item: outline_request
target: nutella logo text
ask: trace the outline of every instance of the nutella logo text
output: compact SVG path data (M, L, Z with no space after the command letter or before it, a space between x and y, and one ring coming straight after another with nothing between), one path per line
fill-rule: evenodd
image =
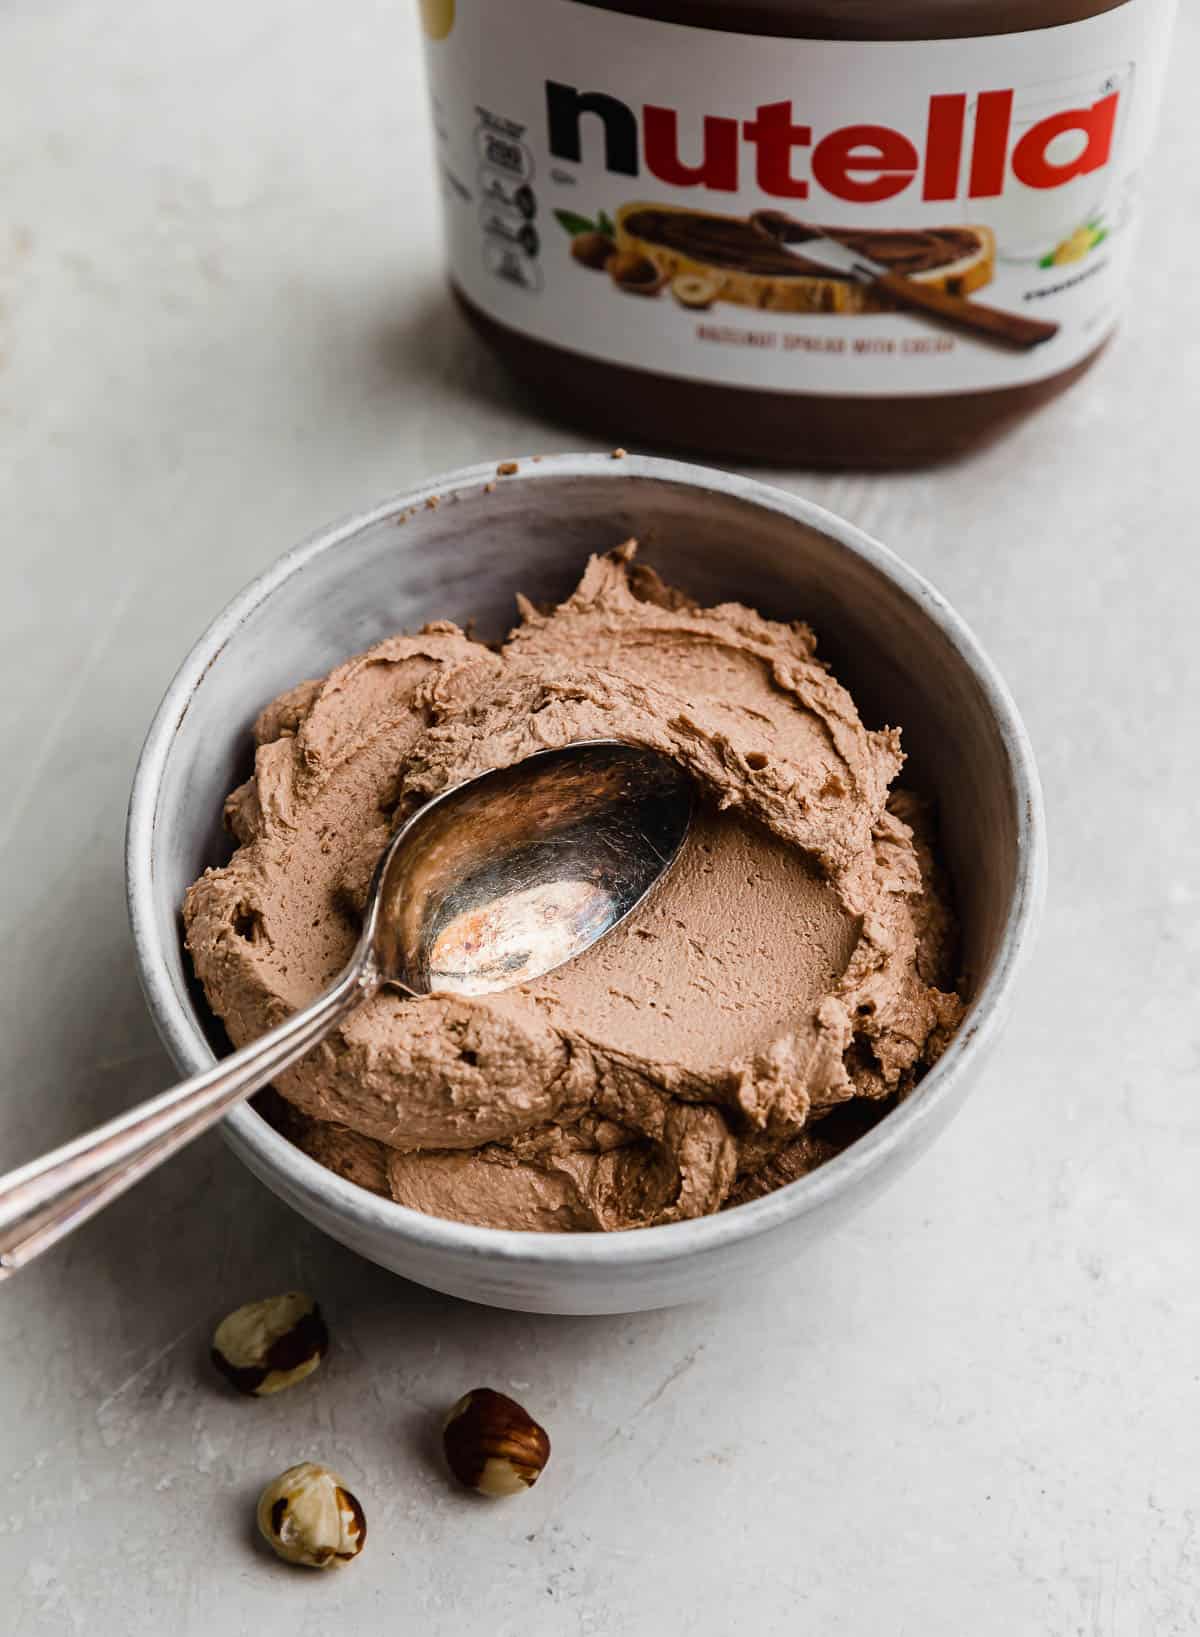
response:
M750 119L707 115L685 146L676 109L646 103L640 115L613 95L546 81L549 152L560 161L580 162L586 141L601 143L607 171L636 178L642 167L666 185L735 193L742 184L743 169L752 163L755 184L762 193L775 198L807 199L812 185L840 200L863 204L890 200L916 185L925 201L998 198L1011 176L1031 189L1049 190L1103 168L1111 157L1120 93L1114 91L1090 105L1053 113L1029 126L1013 141L1014 91L985 90L976 99L971 120L966 94L932 95L920 146L901 131L876 123L852 123L814 138L813 127L795 119L791 100L760 104Z

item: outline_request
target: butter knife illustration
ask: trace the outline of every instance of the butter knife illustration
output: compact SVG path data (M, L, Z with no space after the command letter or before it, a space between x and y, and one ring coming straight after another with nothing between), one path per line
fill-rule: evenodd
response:
M794 251L802 259L848 276L869 287L890 305L911 311L999 344L1019 350L1028 350L1053 338L1060 328L1056 323L1032 319L951 294L939 288L891 270L823 233L807 228L815 236L792 241Z

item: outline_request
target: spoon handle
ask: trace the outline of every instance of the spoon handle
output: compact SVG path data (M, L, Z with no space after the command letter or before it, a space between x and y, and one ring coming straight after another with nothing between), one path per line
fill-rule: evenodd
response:
M333 986L308 1007L211 1068L0 1179L0 1280L4 1279L79 1226L168 1157L218 1120L240 1101L258 1091L322 1040L341 1018L375 993L381 981L373 964L357 955Z

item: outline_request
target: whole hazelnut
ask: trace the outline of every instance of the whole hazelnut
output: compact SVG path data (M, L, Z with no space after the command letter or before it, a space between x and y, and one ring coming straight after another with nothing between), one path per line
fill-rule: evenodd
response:
M317 1369L328 1347L328 1332L316 1302L302 1292L289 1292L244 1305L227 1316L217 1328L212 1338L211 1357L214 1365L240 1392L263 1397L295 1385Z
M462 1397L447 1414L442 1432L446 1460L454 1476L465 1486L490 1497L513 1495L533 1486L550 1457L550 1440L544 1429L532 1419L523 1407L507 1396L489 1388L478 1388Z
M317 1463L303 1462L289 1468L264 1488L257 1503L258 1529L277 1555L287 1562L315 1568L338 1567L357 1556L366 1540L366 1522L362 1506L338 1475Z
M573 258L585 267L594 270L603 270L616 250L615 241L607 234L595 230L583 232L574 236L571 242L570 252Z
M626 251L617 253L607 262L607 271L618 286L627 292L648 295L657 295L665 282L665 277L652 259L638 253Z

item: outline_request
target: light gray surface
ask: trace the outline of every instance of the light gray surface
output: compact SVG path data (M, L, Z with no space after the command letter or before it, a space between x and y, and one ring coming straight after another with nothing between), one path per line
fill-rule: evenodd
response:
M802 1267L702 1308L624 1320L559 1320L497 1315L404 1287L296 1222L212 1138L0 1296L3 1628L24 1634L390 1631L515 1633L817 1632L862 1637L1176 1637L1200 1623L1197 1422L1200 1044L1195 997L1200 962L1195 501L1200 185L1194 167L1200 15L1182 16L1132 319L1096 374L1060 405L972 466L918 477L784 480L876 532L931 576L972 621L1011 679L1040 752L1053 834L1048 925L1012 1026L977 1099L926 1160ZM119 862L124 799L144 724L187 642L245 579L320 521L464 460L582 443L516 403L441 296L414 28L402 2L336 9L266 0L199 7L19 0L0 16L0 406L6 582L0 667L4 751L0 1164L11 1164L161 1085L169 1071L138 997L123 919ZM329 1308L338 1349L317 1379L272 1404L230 1402L204 1372L207 1325L230 1304L293 1282L316 1290ZM556 1440L548 1477L528 1498L488 1508L450 1494L428 1455L432 1417L464 1388L485 1379L527 1398ZM372 1534L362 1559L335 1581L286 1572L248 1542L252 1495L282 1465L313 1454L339 1464L364 1497Z

